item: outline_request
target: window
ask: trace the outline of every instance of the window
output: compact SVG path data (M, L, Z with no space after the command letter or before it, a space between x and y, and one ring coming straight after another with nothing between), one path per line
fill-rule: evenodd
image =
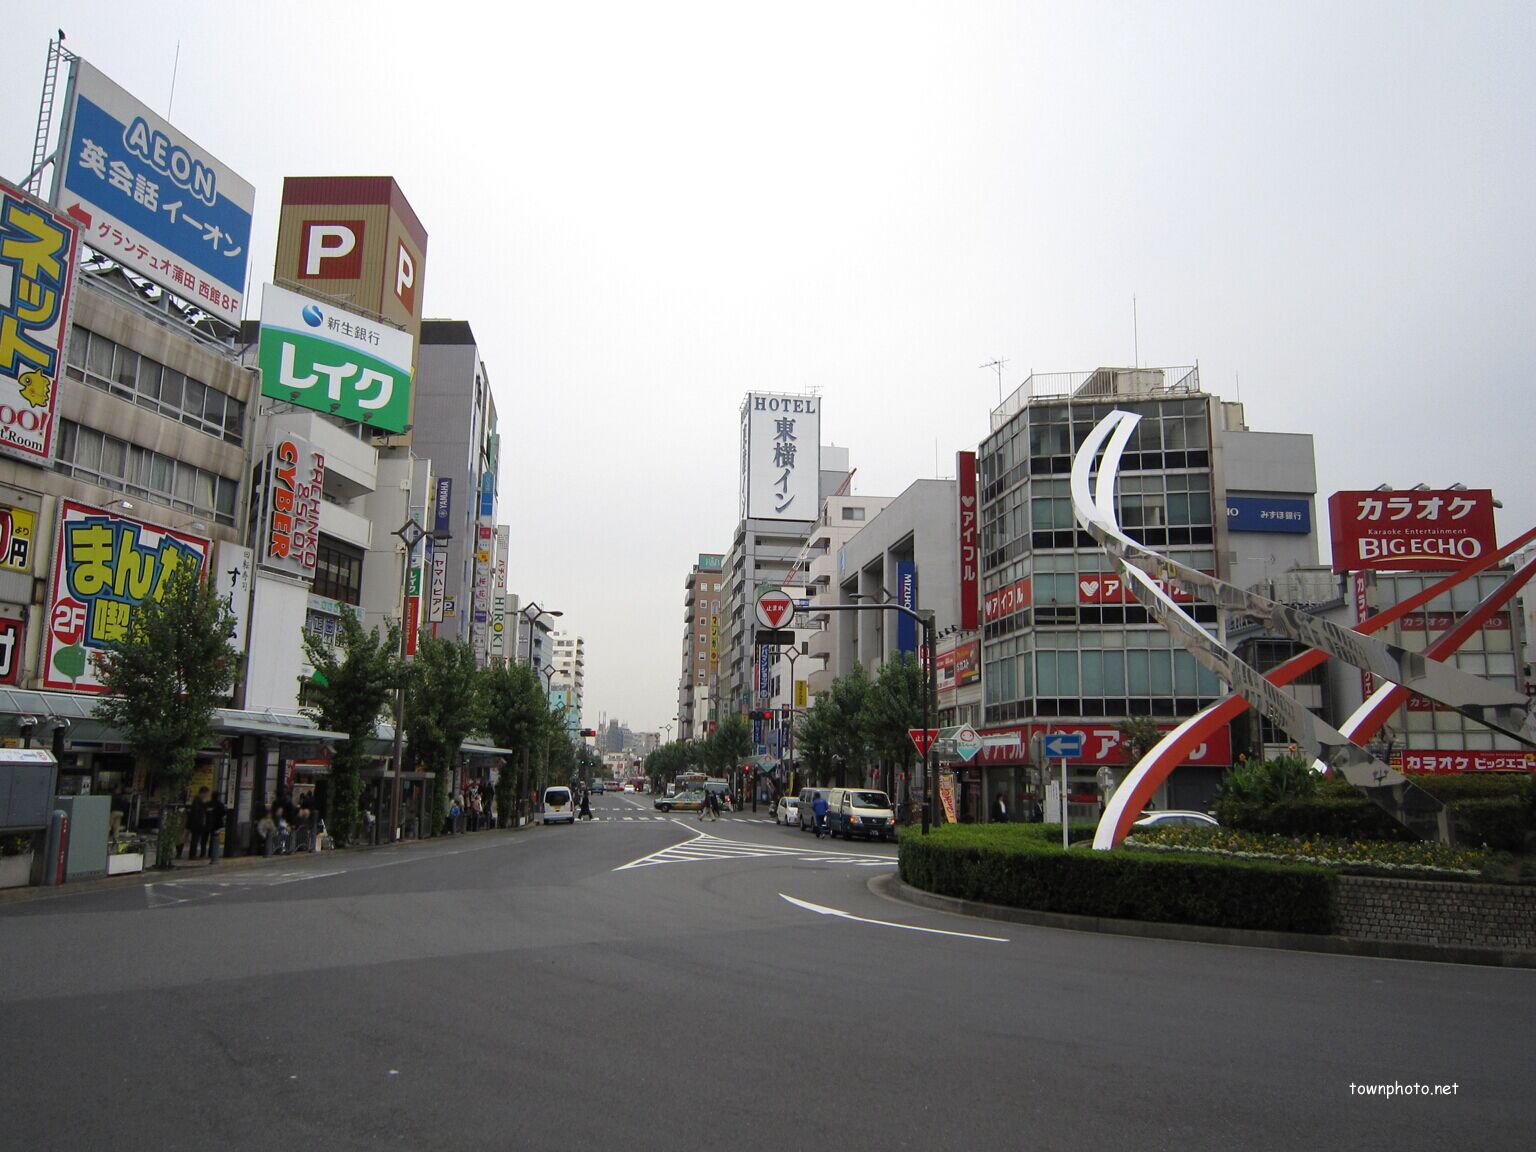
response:
M334 599L347 604L360 605L361 572L363 559L361 551L333 541L321 540L317 550L317 560L313 586L314 594Z
M846 521L865 521L865 509L861 507L851 506L845 506L841 512L841 518Z
M67 353L66 375L182 422L191 427L236 445L243 443L245 404L238 400L95 333L77 325L72 327Z
M213 518L219 524L234 525L239 482L191 466L156 452L66 420L59 421L54 470L91 482Z

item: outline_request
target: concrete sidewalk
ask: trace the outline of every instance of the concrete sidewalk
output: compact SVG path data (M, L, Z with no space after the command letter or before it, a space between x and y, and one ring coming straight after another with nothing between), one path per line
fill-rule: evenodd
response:
M72 881L56 886L34 886L0 889L0 906L83 893L128 888L175 879L189 879L201 876L210 879L233 870L242 871L267 865L287 865L298 859L347 855L390 848L405 849L471 837L506 835L537 826L531 821L517 827L426 838L407 839L377 844L366 844L314 853L304 852L268 856L255 854L221 858L218 862L177 860L171 869L148 868L139 872Z

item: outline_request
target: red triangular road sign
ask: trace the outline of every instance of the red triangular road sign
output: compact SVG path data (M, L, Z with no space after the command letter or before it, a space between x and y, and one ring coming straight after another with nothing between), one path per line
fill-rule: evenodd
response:
M930 748L938 736L939 730L935 728L909 728L909 735L921 756L926 756Z

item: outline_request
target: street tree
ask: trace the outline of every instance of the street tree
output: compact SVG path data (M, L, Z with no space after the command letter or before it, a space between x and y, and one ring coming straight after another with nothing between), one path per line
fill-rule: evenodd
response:
M902 653L884 664L864 695L859 718L869 752L883 767L882 785L888 794L895 794L892 777L898 764L906 779L910 780L915 747L910 739L910 730L923 726L923 695L927 688L923 667L912 654ZM929 717L937 716L936 702L930 701Z
M152 787L161 789L167 803L158 838L157 867L170 868L184 827L185 790L196 765L198 751L213 743L215 710L228 698L239 658L230 644L234 623L232 614L195 562L185 561L173 567L158 589L159 599L148 599L132 608L125 636L110 646L99 660L99 677L108 695L97 706L97 715L122 732L145 768Z
M435 773L435 785L432 830L442 829L448 815L452 782L464 739L481 726L484 695L479 691L480 675L471 646L457 639L422 636L416 654L406 670L406 736L417 765Z
M531 752L536 741L542 746L543 727L548 710L539 675L527 664L493 662L482 670L480 681L484 726L496 745L510 749L516 766L503 768L498 778L496 793L498 817L504 827L512 820L517 804L529 789Z
M869 756L868 738L865 729L865 700L871 688L871 681L862 663L855 661L850 671L834 680L829 692L828 725L837 786L862 783Z
M356 617L345 611L340 615L335 644L306 632L303 636L305 655L315 670L302 695L304 709L321 728L346 734L346 739L334 747L323 815L330 834L343 846L357 841L360 819L361 771L372 758L367 746L401 681L400 630L395 623L365 631Z
M712 755L712 765L718 773L730 772L739 767L755 751L747 718L738 714L726 717L709 736Z

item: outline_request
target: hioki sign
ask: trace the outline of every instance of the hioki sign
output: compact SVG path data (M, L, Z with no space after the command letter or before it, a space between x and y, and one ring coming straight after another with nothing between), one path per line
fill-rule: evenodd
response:
M759 593L756 604L756 619L763 628L776 631L786 626L793 616L795 610L793 600L782 588L769 588Z
M1451 570L1486 557L1496 546L1492 491L1488 490L1415 490L1399 492L1381 490L1336 492L1329 500L1333 571L1338 572L1370 570Z

